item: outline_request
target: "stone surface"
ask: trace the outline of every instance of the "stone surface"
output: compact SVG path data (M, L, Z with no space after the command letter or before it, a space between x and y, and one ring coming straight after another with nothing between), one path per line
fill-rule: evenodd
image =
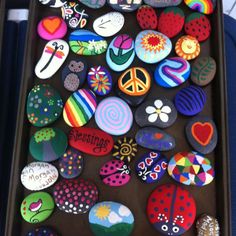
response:
M79 2L80 2L86 6L90 8L96 9L100 8L104 6L106 2L106 0L79 0Z
M43 227L36 228L28 232L25 236L58 236L58 235L55 231L48 227L42 226Z
M159 1L153 0L144 0L145 4L149 5L156 8L168 7L175 6L179 5L182 1L182 0L157 0Z
M63 6L66 2L66 0L39 0L40 3L47 6L54 8L59 8Z
M142 0L132 0L130 1L126 0L107 0L107 3L114 9L118 11L125 12L131 12L136 10L141 6L142 2Z
M193 10L195 10L205 14L212 14L216 5L216 0L197 0L199 1L191 0L184 0L185 4L190 8Z

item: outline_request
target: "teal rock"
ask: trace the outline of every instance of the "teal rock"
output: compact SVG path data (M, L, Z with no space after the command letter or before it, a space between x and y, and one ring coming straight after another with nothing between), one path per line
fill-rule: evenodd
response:
M90 8L96 9L100 8L104 6L106 2L106 0L79 0L79 2L80 2L86 6Z

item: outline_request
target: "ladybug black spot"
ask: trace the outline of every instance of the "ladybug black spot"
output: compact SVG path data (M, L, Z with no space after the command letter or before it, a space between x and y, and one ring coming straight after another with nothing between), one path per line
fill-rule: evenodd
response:
M171 194L169 193L166 194L167 197L171 197Z
M189 202L188 201L186 205L189 207L190 207L191 203Z
M184 196L180 196L180 200L183 200L184 198Z
M191 218L192 217L192 213L189 213L189 215L187 215Z
M159 209L156 207L154 209L155 212L158 212Z
M168 208L164 208L164 211L167 212L168 212Z
M163 204L164 204L164 200L161 200L160 203Z
M184 207L180 207L179 209L180 211L184 211Z

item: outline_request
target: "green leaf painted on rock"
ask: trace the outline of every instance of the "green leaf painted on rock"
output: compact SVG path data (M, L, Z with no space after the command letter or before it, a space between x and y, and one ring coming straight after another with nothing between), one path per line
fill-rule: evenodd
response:
M109 49L109 54L112 62L118 65L122 65L128 62L128 61L132 55L134 50L134 49L131 50L119 56L115 54L112 48Z

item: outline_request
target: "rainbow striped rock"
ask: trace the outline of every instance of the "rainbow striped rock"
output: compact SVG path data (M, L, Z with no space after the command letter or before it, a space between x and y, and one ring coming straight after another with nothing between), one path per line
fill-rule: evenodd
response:
M214 9L216 5L216 0L184 0L185 4L190 8L193 10L195 10L205 14L209 14L213 13Z
M163 61L156 67L155 74L154 73L156 83L163 87L169 88L178 86L185 82L189 77L190 75L190 65L188 61L180 57L175 57L171 58L168 58Z
M86 89L81 89L76 92L75 92L70 96L65 105L63 112L63 116L65 121L69 126L74 127L80 127L86 124L91 118L95 112L97 105L96 98L95 94L91 91Z

